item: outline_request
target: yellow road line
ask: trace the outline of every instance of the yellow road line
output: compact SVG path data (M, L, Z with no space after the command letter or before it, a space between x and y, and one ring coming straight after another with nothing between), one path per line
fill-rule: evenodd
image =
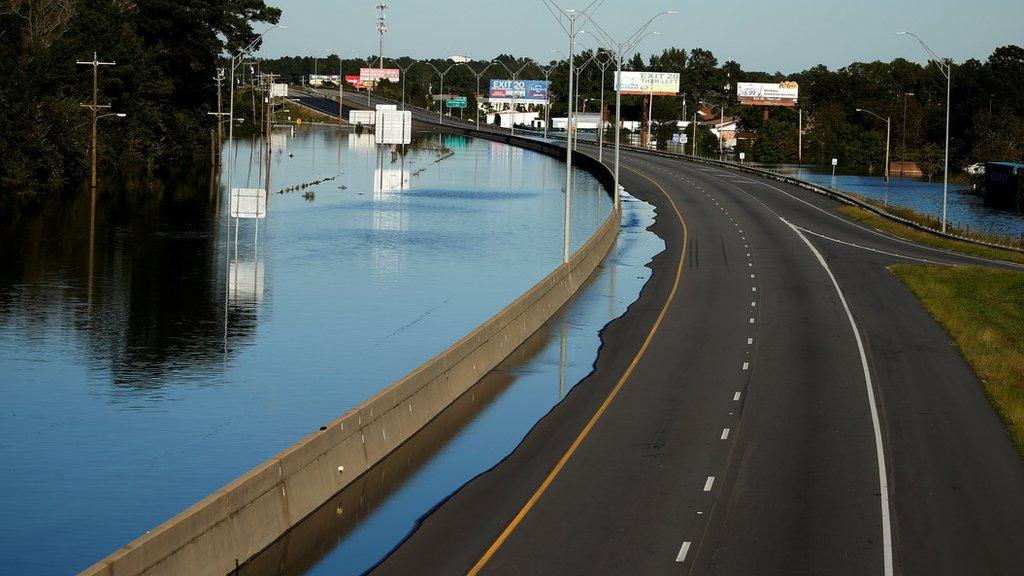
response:
M544 480L526 503L476 563L468 572L466 576L475 576L480 572L518 526L555 479L606 411L644 355L660 326L678 290L686 258L688 239L688 230L684 219L676 204L662 186L645 174L627 166L623 166L652 183L665 197L671 205L683 229L683 237L680 256L672 289L655 322L639 350L615 386L610 392L604 401Z

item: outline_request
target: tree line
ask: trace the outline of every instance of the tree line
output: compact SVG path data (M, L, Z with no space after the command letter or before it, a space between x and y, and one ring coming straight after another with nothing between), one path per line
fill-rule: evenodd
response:
M99 103L112 106L107 112L125 113L125 118L104 118L99 131L100 163L103 167L153 171L195 161L203 162L209 156L210 130L214 120L206 113L215 107L214 79L221 56L238 50L256 38L252 23L276 23L282 11L255 0L0 0L0 62L5 77L0 90L0 199L32 194L82 182L89 169L91 138L91 115L79 105L92 101L92 69L75 61L92 61L94 52L102 60L117 64L99 69Z
M790 75L747 70L735 61L720 62L710 50L670 48L646 58L634 53L624 64L624 70L679 72L682 86L678 97L656 97L653 108L654 132L661 143L670 138L677 120L692 119L697 105L712 106L717 114L724 105L725 115L739 117L741 131L756 133L752 140L741 140L738 149L761 162L796 162L798 158L798 115L796 109L771 108L766 119L762 108L739 105L735 97L737 81L772 82L798 81L804 122L803 162L827 166L836 157L845 168L882 172L884 162L885 122L855 109L862 108L892 119L891 160L916 162L929 177L941 173L945 138L946 78L935 63L920 64L901 58L888 62L857 62L833 71L822 65ZM985 61L952 62L951 165L957 169L978 161L1024 161L1024 48L1014 45L996 48ZM509 71L526 67L517 77L542 80L546 69L552 84L552 116L565 116L569 72L563 60L540 63L505 53L497 57L505 66L477 60L461 66L440 58L427 61L445 74L445 92L466 95L475 110L476 72L484 71L479 85L485 94L490 78L510 78ZM337 74L342 65L337 54L322 57L298 56L261 60L262 67L296 83L316 69L322 74ZM429 97L440 90L438 74L433 68L405 57L385 60L385 67L412 67L406 77L406 98L417 106L436 105ZM610 53L586 50L574 57L576 65L586 64L579 76L579 95L587 111L595 112L600 99L602 71L592 58L609 62ZM636 121L644 115L644 97L623 96L623 118ZM344 59L343 74L357 75L360 67L378 66L375 57ZM698 152L717 153L717 139L704 129L698 131ZM604 68L604 103L611 106L614 63ZM377 88L383 95L399 99L401 86L384 83Z

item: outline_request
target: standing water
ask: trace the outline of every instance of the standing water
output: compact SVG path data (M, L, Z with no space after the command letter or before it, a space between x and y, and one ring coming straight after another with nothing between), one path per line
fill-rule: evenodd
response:
M564 163L504 144L434 133L418 135L408 148L377 147L369 136L307 129L274 134L268 173L260 145L238 142L234 174L211 186L206 177L180 178L163 187L142 188L123 182L102 188L94 204L88 195L53 201L4 225L4 265L0 270L0 391L5 401L0 418L0 457L6 464L0 487L7 496L0 528L0 564L13 574L66 573L84 568L162 522L378 391L463 336L545 276L561 262ZM611 201L592 176L576 172L571 247L578 248L607 216ZM266 220L227 222L227 182L237 187L267 187L271 192ZM630 302L639 290L635 286L623 292Z

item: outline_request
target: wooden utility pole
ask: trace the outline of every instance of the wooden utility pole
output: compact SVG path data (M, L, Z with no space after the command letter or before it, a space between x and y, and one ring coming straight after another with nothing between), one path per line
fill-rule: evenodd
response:
M116 62L100 62L95 51L93 61L78 61L77 64L82 65L89 65L93 67L93 96L91 104L80 103L81 107L90 109L92 114L91 132L92 148L91 188L95 190L97 177L97 131L98 111L102 109L108 109L112 106L108 104L102 105L98 104L98 68L101 66L115 66Z

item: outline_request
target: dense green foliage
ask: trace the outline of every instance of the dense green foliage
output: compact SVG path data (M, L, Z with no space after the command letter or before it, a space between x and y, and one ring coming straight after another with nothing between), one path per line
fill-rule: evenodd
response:
M92 100L92 68L75 62L92 60L94 51L101 61L115 61L118 65L99 69L99 103L112 105L109 111L127 113L127 118L105 118L99 124L100 165L152 169L208 157L209 131L214 122L205 113L215 106L215 75L220 55L240 49L255 38L252 22L277 22L281 11L257 0L0 0L0 59L6 78L0 85L0 190L4 197L60 187L81 181L89 169L90 113L79 106Z
M762 109L736 104L735 82L796 80L801 85L801 106L804 111L804 162L826 165L835 156L845 168L881 171L884 163L885 123L867 114L855 112L860 107L892 118L892 159L917 162L929 176L941 173L945 125L946 79L935 64L921 65L901 58L890 62L855 63L834 71L820 65L793 75L746 71L735 61L720 63L709 50L672 48L644 60L638 53L624 63L624 69L678 72L681 76L681 93L678 98L658 97L654 104L654 120L663 122L680 119L692 117L697 104L726 105L726 114L740 116L742 130L757 132L757 139L740 145L755 160L770 162L797 161L798 116L795 109L772 109L766 121ZM956 169L972 162L992 160L1024 160L1024 47L1010 46L997 48L985 62L974 60L952 64L951 162ZM337 54L324 57L292 57L263 61L263 66L297 82L317 67L320 73L337 73L339 62ZM439 91L437 73L425 64L413 65L406 81L407 98L418 105L427 105L429 93ZM453 67L445 78L445 91L470 96L470 111L477 81L471 70L484 70L486 60ZM587 110L595 110L592 100L600 98L602 72L592 61L580 74L580 97L588 99ZM565 116L568 71L563 62L552 70L553 116ZM643 97L625 95L623 99L624 119L635 120L643 116ZM489 78L509 78L509 73L501 65L490 65L480 81L484 92ZM604 101L609 108L614 102L611 65L606 69ZM530 61L503 54L497 58L514 71ZM352 58L344 61L345 74L355 74L367 62ZM543 72L529 64L519 78L543 78ZM382 94L399 98L400 86L383 85ZM429 62L444 72L453 63L434 59ZM594 53L586 51L576 57L578 65L587 62ZM662 129L661 139L671 138L671 129ZM908 54L920 50L916 44L908 43ZM401 58L401 67L409 66L414 60ZM904 102L906 106L906 129L903 123Z

